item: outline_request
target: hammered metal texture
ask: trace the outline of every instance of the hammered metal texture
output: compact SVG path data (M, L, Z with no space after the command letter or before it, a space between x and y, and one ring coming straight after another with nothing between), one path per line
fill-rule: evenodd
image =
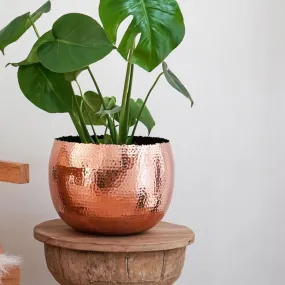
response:
M49 175L51 195L55 207L60 217L70 226L80 231L113 235L133 234L145 231L155 226L163 217L169 206L172 197L174 180L174 163L170 143L159 143L151 145L129 145L131 146L85 144L55 140L51 154Z

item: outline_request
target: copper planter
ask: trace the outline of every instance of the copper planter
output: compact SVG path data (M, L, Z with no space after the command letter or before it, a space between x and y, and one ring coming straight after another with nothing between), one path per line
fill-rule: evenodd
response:
M145 231L153 227L163 218L172 198L174 178L174 169L173 158L170 143L164 139L137 138L137 144L127 146L82 144L77 142L77 137L70 137L55 140L50 159L50 171L49 175L51 195L55 207L60 217L70 226L80 231L113 235L133 234Z

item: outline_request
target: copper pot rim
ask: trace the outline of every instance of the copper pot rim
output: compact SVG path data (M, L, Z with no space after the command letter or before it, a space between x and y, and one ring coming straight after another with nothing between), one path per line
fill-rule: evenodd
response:
M87 146L85 145L96 147L103 147L101 146L108 147L113 147L120 148L125 147L123 148L130 147L130 148L137 147L135 148L144 147L151 147L165 145L170 145L170 141L167 139L158 137L154 137L136 136L134 138L136 144L126 145L127 144L122 145L110 144L99 144L101 145L91 143L85 144L81 143L80 140L79 136L73 136L69 135L71 136L63 136L55 139L54 141L58 143L63 143L68 145L72 145L83 146L81 145ZM99 138L103 138L103 136L98 136Z

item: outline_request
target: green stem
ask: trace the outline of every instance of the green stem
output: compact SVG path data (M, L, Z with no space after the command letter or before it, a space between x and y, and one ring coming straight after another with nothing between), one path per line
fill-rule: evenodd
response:
M94 143L94 142L90 136L89 134L80 110L78 103L75 98L75 103L79 118L79 122L77 119L75 115L71 113L70 114L71 119L78 133L80 138L83 143L90 143L88 142ZM39 39L40 37L40 35L31 17L29 17L29 19L36 35Z
M95 86L98 93L100 97L102 105L105 111L106 109L107 111L107 107L104 101L104 99L98 84L89 66L88 67L87 69ZM111 118L107 114L108 123L110 130L110 132L113 143L117 144L117 137L116 130L113 123Z
M86 142L84 143L95 143L91 137L85 124L85 122L83 116L81 112L80 107L76 99L77 98L73 98L76 100L74 100L75 104L79 119L82 129L83 130Z
M38 38L40 38L40 35L31 17L29 15L29 19L34 30Z
M73 123L78 133L80 138L83 143L87 143L87 141L85 137L84 132L82 128L81 124L78 120L74 114L70 113L70 116Z
M127 142L129 130L129 124L130 104L131 94L132 88L134 69L134 64L131 63L130 60L133 53L135 43L134 43L131 49L129 54L127 68L124 87L122 102L122 110L120 116L119 137L119 143L122 144L128 143Z
M140 111L135 125L131 136L131 140L132 142L134 137L139 121L143 111L150 96L150 95L154 89L158 82L161 77L164 73L162 73L164 72L160 73L154 83L149 91L143 104Z
M85 101L84 102L84 98L83 95L82 90L78 81L76 79L75 81L79 89L81 97L82 97L82 101L86 110L86 114L90 125L92 129L94 135L95 141L98 144L100 144L98 137L96 133L93 125L91 121L91 119L89 115L87 105Z

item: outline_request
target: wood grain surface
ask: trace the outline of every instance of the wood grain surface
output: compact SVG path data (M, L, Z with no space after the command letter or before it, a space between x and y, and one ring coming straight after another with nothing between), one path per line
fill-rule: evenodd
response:
M2 278L2 285L19 285L20 283L20 267L16 267L9 270L7 274Z
M164 251L140 252L125 253L123 252L115 252L109 253L103 252L81 251L70 249L66 249L45 244L45 254L48 268L55 279L62 285L131 285L171 285L180 277L184 264L186 247Z
M176 249L186 247L195 241L195 235L193 231L186 227L169 223L162 222L152 229L144 233L137 235L118 237L93 235L81 233L74 230L65 224L61 219L44 222L34 228L34 238L46 244L68 249L83 251L110 252L135 252L158 251Z
M20 184L30 183L29 182L29 165L27 164L15 163L3 161L0 161L0 181L5 182Z

